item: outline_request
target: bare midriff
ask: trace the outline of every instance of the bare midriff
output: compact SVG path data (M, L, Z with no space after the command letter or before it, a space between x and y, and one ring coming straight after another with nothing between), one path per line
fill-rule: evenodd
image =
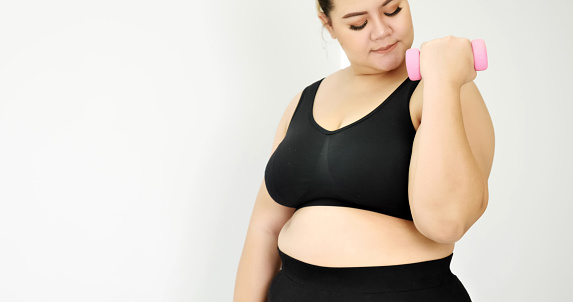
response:
M282 252L298 260L315 265L329 267L350 267L395 265L419 262L443 258L453 253L455 243L443 244L434 241L422 235L411 221L370 211L354 208L334 206L309 206L297 210L280 231L278 238L278 246Z

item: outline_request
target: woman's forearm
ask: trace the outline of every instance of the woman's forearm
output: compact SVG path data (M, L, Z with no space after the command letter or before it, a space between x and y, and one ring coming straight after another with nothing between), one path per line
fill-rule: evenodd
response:
M265 230L250 225L248 231L238 267L235 284L233 302L267 302L267 297L268 289L272 280L280 269L281 262L277 248L278 234Z
M484 184L480 169L470 147L464 128L460 99L461 87L438 81L428 81L424 83L422 121L416 135L415 172L413 187L412 213L417 226L421 233L439 242L446 243L451 243L460 239L463 235L465 223L483 206Z

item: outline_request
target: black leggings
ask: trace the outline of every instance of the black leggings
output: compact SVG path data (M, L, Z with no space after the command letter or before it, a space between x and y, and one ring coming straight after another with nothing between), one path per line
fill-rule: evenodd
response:
M391 302L431 302L435 301L446 302L464 302L471 301L468 293L458 278L450 271L450 263L454 253L444 258L420 262L396 265L384 266L350 267L327 267L315 265L298 260L284 253L277 247L282 263L282 267L278 274L274 277L268 291L268 302L359 302L368 301Z

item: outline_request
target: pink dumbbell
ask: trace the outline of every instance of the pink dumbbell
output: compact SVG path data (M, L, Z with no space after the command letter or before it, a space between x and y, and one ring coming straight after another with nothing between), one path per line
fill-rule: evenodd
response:
M476 71L482 71L487 69L488 64L486 48L484 40L480 39L476 39L471 41L474 58L474 67ZM411 48L406 51L406 62L407 70L409 77L412 81L416 81L421 79L420 66L420 53L419 49Z

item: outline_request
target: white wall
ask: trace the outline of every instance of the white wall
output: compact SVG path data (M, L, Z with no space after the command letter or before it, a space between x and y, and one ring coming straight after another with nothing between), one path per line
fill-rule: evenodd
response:
M313 2L305 1L123 1L3 1L0 5L0 189L0 301L231 301L237 264L249 217L280 118L289 101L305 86L332 72L338 67L339 53L325 31L323 42Z
M0 4L0 205L0 301L231 301L235 275L250 215L279 120L289 100L305 86L337 70L341 65L340 50L325 30L322 36L313 0L279 1L97 1L5 1ZM562 0L545 3L513 0L424 1L410 0L415 30L414 48L428 40L450 35L485 39L488 51L489 69L478 73L476 81L491 114L496 132L496 153L489 183L490 199L486 213L456 245L451 269L462 281L475 301L566 301L569 297L569 273L573 268L569 218L573 209L571 192L573 161L569 118L573 110L572 97L567 93L573 62L569 53L573 42L570 36L572 3Z

